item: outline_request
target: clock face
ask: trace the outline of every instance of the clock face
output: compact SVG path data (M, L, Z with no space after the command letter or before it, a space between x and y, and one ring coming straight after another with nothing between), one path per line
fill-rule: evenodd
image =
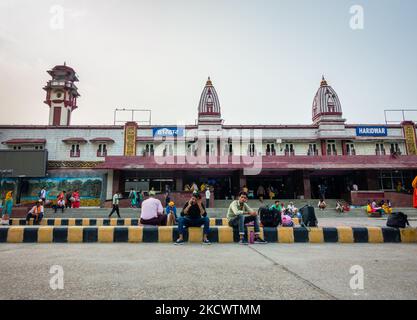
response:
M62 93L61 92L57 92L56 94L57 98L61 98L62 97Z

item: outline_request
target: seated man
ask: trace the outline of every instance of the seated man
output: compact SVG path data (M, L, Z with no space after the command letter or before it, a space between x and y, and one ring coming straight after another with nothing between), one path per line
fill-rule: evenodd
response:
M54 207L54 212L57 213L57 210L60 209L62 210L62 213L64 213L65 205L65 191L62 191L57 197L57 203Z
M168 204L167 208L166 206L167 222L168 227L177 223L177 209L174 202L172 201L171 200Z
M180 245L185 243L184 239L185 227L200 227L204 224L203 233L203 244L210 244L208 237L210 222L205 209L204 205L202 204L202 200L201 196L198 192L193 192L192 196L190 200L186 202L181 213L181 217L179 217L178 222L178 227L179 237L175 243L176 245Z
M274 204L274 205L271 206L270 209L273 210L275 209L276 210L281 214L283 210L283 209L281 205L279 200L276 200Z
M34 220L33 225L41 224L40 223L44 214L44 208L42 204L42 200L38 200L36 203L36 205L32 207L32 208L28 213L26 219L27 225L31 218L35 219Z
M230 226L234 227L238 226L240 239L239 243L243 245L247 245L248 243L247 239L245 239L245 229L244 231L245 224L253 221L254 223L255 238L254 243L264 244L268 243L260 237L259 218L257 212L250 208L247 204L248 197L246 193L240 191L238 200L234 200L230 205L228 210L227 217Z
M162 226L166 225L167 219L167 215L164 214L164 210L162 204L160 200L155 198L156 192L152 190L149 193L149 198L143 201L142 205L140 223L146 225L162 225Z

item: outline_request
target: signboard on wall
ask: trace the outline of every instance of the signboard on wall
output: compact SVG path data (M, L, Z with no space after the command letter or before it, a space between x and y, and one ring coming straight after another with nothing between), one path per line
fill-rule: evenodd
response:
M137 123L135 122L128 122L125 124L124 151L124 156L136 156L136 148L137 128Z
M153 136L156 137L176 137L180 136L180 137L184 136L184 130L183 128L175 127L160 127L158 128L153 128Z
M356 135L359 136L370 136L374 137L387 136L387 127L383 126L358 126L360 127L356 127Z
M404 123L403 126L405 140L407 152L408 155L417 155L416 136L414 123L410 122L408 123Z

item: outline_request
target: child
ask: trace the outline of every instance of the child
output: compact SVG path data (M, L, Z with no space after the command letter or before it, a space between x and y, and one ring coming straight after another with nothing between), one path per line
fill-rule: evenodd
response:
M172 201L171 200L168 204L168 205L166 208L166 214L168 215L167 220L167 226L171 226L176 224L177 222L177 216L175 203Z

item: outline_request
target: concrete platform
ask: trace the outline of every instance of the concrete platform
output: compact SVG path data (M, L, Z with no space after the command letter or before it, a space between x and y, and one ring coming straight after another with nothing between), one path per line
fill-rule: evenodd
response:
M210 300L232 299L237 301L250 299L254 304L258 299L297 300L303 299L310 300L318 299L333 300L343 299L362 300L417 300L417 246L408 244L321 244L297 243L289 245L277 244L240 246L236 244L222 244L207 246L199 244L189 244L180 247L164 243L132 245L126 243L98 244L30 244L0 244L0 300L38 299L66 300L115 299L127 299L132 300L155 299L163 301L191 299ZM54 265L63 269L63 289L53 290L49 284L56 273L50 273ZM354 275L350 271L354 265L363 269L363 288L352 288L349 283Z

